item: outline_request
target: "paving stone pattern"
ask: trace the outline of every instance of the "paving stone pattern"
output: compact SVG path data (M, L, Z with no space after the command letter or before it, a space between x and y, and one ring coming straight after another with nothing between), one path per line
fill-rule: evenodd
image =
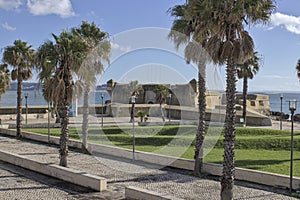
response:
M13 200L46 199L52 200L63 199L74 200L77 198L73 198L71 194L57 187L46 184L33 180L22 175L18 172L14 172L11 170L16 170L17 168L8 165L4 163L0 163L0 200L10 200L15 199Z
M124 199L125 186L134 186L142 188L183 199L205 199L216 200L220 199L220 182L213 180L191 176L185 171L169 169L157 169L157 166L149 165L130 160L121 159L103 155L92 155L83 154L75 150L70 150L68 158L68 167L86 172L91 174L100 176L108 179L108 191L101 193L97 193L81 195L72 195L72 198L83 199L111 199ZM24 156L46 163L59 164L58 146L44 144L30 141L21 141L13 138L0 136L0 149ZM249 185L243 186L237 184L234 188L234 199L239 200L248 199L275 200L296 199L285 195L276 193L263 187L260 189L249 187ZM36 186L38 191L44 187L39 186L31 185L33 191ZM69 199L67 198L62 197L61 199ZM48 194L52 192L49 189Z

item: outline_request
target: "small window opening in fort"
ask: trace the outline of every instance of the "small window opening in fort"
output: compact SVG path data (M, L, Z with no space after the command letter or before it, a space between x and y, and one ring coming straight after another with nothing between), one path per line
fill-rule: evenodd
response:
M251 106L255 106L255 101L251 101L251 105L250 103Z
M264 101L260 100L259 103L260 106L264 106Z

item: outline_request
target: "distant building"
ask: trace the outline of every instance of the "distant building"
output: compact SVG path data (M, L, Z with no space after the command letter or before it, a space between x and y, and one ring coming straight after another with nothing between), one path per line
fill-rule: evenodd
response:
M189 116L193 119L197 119L197 114L198 110L196 108L198 104L198 94L199 96L197 81L194 79L186 84L176 84L172 85L168 84L163 84L168 88L171 93L171 99L168 94L164 104L173 106L171 108L167 106L165 108L166 110L171 109L172 116L180 119L184 116L186 120ZM247 123L251 124L251 120L248 120L248 118L253 118L253 125L268 125L272 122L267 117L270 113L270 106L268 96L259 94L247 94L247 111ZM213 119L212 113L225 116L226 104L226 94L221 91L216 91L206 90L206 103L208 120ZM111 104L129 104L129 99L133 91L128 84L117 83L110 79L107 83L107 90L111 98ZM139 95L136 100L136 104L143 104L143 109L145 109L146 104L158 104L155 91L159 84L144 84L140 86L143 88L143 93ZM242 105L243 101L242 94L236 94L236 104L237 114L236 121L239 122L242 114ZM122 113L120 106L118 109L118 113ZM128 111L123 113L126 116ZM179 108L181 111L177 112Z
M255 111L261 114L268 116L270 115L270 108L269 97L268 95L258 94L247 94L247 109L250 109ZM243 98L242 94L237 94L237 104L242 105L243 103Z

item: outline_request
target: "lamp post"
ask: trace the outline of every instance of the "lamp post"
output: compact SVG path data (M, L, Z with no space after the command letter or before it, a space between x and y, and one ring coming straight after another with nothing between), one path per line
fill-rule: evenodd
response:
M132 106L131 113L132 129L133 139L132 145L134 146L132 146L133 150L133 160L135 160L135 126L134 117L135 109L136 97L136 93L134 92L131 97L131 102Z
M290 100L289 103L289 109L291 113L291 139L290 154L291 152L290 157L290 189L290 193L292 193L293 174L293 157L294 141L294 129L293 131L294 127L294 111L296 110L296 106L297 102L296 100Z
M169 113L168 119L169 117L169 123L170 125L171 115L171 99L172 95L170 92L168 96L169 98L169 112L168 115Z
M50 145L50 101L48 101L48 142Z
M283 117L282 112L282 106L283 94L281 94L280 99L280 130L282 130L282 115Z
M103 128L103 120L104 108L103 110L104 102L104 95L105 94L101 93L102 104L101 111L102 109L101 114L101 124Z
M27 126L27 121L28 117L27 119L28 111L28 93L25 93L25 103L26 111L26 115L25 122Z

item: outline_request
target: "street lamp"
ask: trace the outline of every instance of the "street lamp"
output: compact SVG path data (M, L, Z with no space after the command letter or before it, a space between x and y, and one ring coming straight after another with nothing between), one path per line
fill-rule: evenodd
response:
M282 106L283 94L281 94L280 99L280 130L282 130L282 116L283 118L282 111Z
M26 117L25 122L27 126L27 122L28 108L28 93L25 93L25 101L26 113Z
M170 92L168 96L169 98L169 112L168 115L169 113L168 119L169 117L169 123L170 125L171 115L171 99L172 95Z
M289 109L291 113L291 144L290 149L291 147L290 151L291 155L290 156L290 193L292 193L292 189L293 175L293 157L294 141L294 118L293 120L294 116L294 112L296 109L297 101L295 100L290 100L289 103Z
M133 160L135 160L135 129L134 116L135 110L136 96L136 92L133 92L133 93L131 97L131 105L132 103L131 116L132 126L133 142L132 141L133 148L132 146L133 150Z
M102 104L101 111L102 109L101 114L101 124L103 128L103 120L104 108L103 110L104 102L104 95L105 94L101 93Z
M48 101L48 142L50 145L50 101Z

